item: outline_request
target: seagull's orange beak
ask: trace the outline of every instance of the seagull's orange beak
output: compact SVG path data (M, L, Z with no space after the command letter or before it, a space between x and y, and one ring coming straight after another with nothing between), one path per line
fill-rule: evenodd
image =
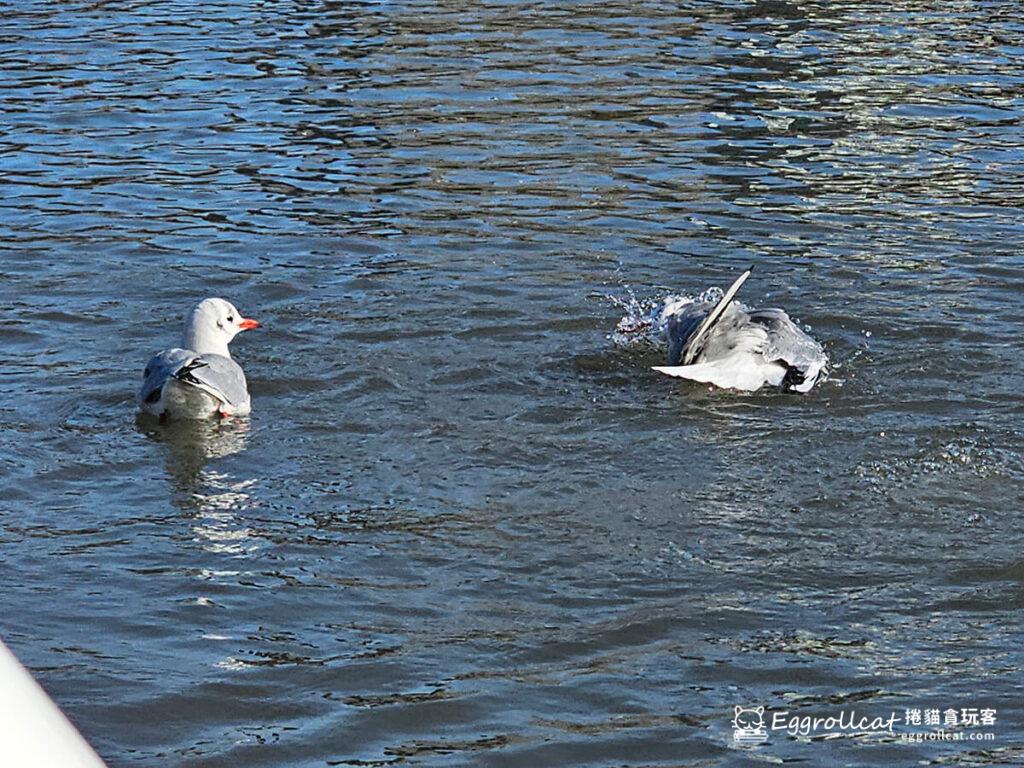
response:
M243 318L238 327L242 330L254 329L260 327L260 323L256 320L247 318Z

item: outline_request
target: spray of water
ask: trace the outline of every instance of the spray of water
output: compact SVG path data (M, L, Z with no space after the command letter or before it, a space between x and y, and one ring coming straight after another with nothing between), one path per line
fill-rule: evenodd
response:
M723 296L722 290L716 287L710 288L696 296L671 294L648 298L637 297L633 290L627 287L625 297L612 295L605 296L613 304L623 310L625 314L617 323L615 331L610 337L615 346L626 348L633 348L644 346L662 347L666 340L666 330L669 318L688 304L701 304L712 308Z

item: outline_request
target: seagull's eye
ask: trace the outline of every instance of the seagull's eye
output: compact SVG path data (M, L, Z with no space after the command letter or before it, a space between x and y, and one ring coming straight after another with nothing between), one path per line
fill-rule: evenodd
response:
M227 320L229 323L233 323L234 321L234 317L231 315L230 314L227 318Z

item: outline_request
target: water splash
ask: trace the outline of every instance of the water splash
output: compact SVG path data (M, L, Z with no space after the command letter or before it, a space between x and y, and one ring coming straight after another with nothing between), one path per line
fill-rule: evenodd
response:
M863 462L855 469L856 475L875 491L885 493L894 488L910 489L919 487L920 483L931 475L973 475L979 478L1008 478L1021 475L1024 470L1024 464L1017 453L1010 449L994 445L989 445L980 440L964 436L947 442L939 446L929 446L919 449L916 455L900 458L893 458Z
M637 296L632 289L627 287L625 297L608 294L605 298L625 312L624 316L618 321L614 333L609 337L616 346L624 348L635 348L641 346L651 346L659 348L665 343L668 319L689 304L705 304L710 308L719 302L724 294L720 288L712 287L695 296L683 294L669 294L655 297L643 298Z

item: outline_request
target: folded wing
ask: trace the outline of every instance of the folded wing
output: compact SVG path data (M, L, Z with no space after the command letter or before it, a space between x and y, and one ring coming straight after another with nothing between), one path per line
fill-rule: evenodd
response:
M246 407L249 402L246 379L240 366L230 358L214 354L201 355L189 350L174 348L159 353L150 360L144 372L144 381L138 395L140 403L154 403L158 401L166 384L172 379L186 385L195 387L234 409Z

